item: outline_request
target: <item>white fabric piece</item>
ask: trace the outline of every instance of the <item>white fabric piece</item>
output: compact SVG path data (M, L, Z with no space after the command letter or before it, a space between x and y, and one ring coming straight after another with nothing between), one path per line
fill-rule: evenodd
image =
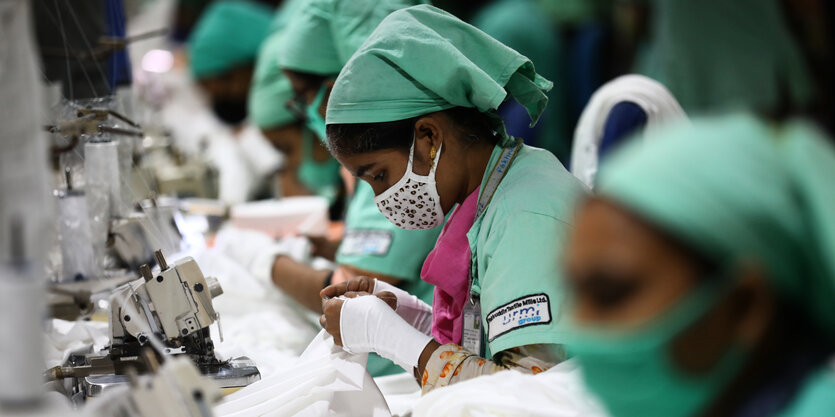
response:
M223 358L247 356L254 360L264 378L291 365L319 331L318 315L301 306L273 285L256 278L247 270L225 254L215 249L193 255L205 276L216 276L225 292L213 300L214 309L221 315L222 341L216 325L210 326L216 353Z
M264 136L258 128L247 122L243 129L238 135L238 141L242 154L257 177L262 178L273 174L277 172L285 162L284 155L277 150Z
M591 189L594 184L594 178L598 169L598 151L606 121L612 108L617 104L623 102L632 102L641 107L647 116L646 130L655 129L665 124L687 118L684 111L670 92L661 83L641 75L630 74L619 77L605 84L594 93L583 111L575 130L571 162L571 172Z
M432 338L413 327L399 316L390 306L376 296L362 296L345 300L342 306L340 314L340 332L344 349L353 353L365 353L374 352L394 362L408 372L412 372L417 365L422 351Z
M333 340L325 331L321 331L311 343L295 365L227 396L214 410L216 416L278 416L365 416L382 417L391 415L384 398L373 380L365 369L367 354L351 354L333 344Z
M432 307L415 296L399 288L388 283L375 278L375 285L372 293L375 295L386 291L393 293L397 298L397 305L396 310L397 314L413 327L427 335L431 335L432 321Z
M477 417L486 416L574 417L603 417L607 414L594 398L589 394L583 384L579 367L575 361L569 360L561 363L547 371L536 375L524 374L513 371L506 371L465 381L439 389L434 390L421 398L414 407L413 417L429 416L434 417L457 416Z
M400 372L396 374L374 378L374 380L384 397L393 416L408 416L421 397L421 387L411 373Z
M238 228L251 229L266 233L276 238L291 235L323 236L327 233L328 223L328 210L329 204L326 198L316 196L300 196L296 197L286 197L279 200L264 200L235 205L230 210L230 223Z
M208 159L218 168L219 176L219 199L229 204L235 204L242 203L250 199L257 185L258 180L249 167L234 137L224 135L222 130L218 130L216 135L212 137L208 151Z
M44 347L47 367L59 366L63 364L72 352L93 348L97 350L103 348L109 344L109 334L107 322L81 321L74 322L57 319L50 319L48 325Z
M266 284L272 284L272 267L277 256L282 255L288 256L300 263L307 263L311 262L312 245L306 237L296 236L287 237L277 240L266 234L252 230L243 229L232 227L225 227L218 234L215 241L215 248L219 251L225 253L249 271L253 276Z

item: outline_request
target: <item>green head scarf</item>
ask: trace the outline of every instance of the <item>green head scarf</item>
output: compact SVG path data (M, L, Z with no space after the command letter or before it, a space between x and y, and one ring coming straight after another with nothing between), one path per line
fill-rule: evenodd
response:
M730 264L743 259L753 259L762 263L777 290L801 309L825 331L835 330L835 176L835 151L815 128L803 122L794 120L775 129L748 115L735 115L721 118L697 121L687 128L683 126L654 132L652 140L633 144L614 156L601 171L599 192L660 227L721 264Z
M300 72L322 75L333 75L338 73L351 56L381 21L393 11L417 4L426 3L426 0L308 0L299 14L287 25L287 44L280 55L282 67Z
M545 94L553 84L536 73L529 59L499 42L478 29L439 9L428 5L421 5L393 12L374 31L341 71L330 96L326 115L328 124L369 123L401 120L459 106L479 109L483 112L497 108L509 94L526 108L535 124L549 100Z
M292 99L294 95L290 82L282 72L279 66L278 56L282 46L285 44L283 32L275 32L264 43L259 54L253 79L253 84L250 90L248 106L250 117L257 126L263 130L281 127L297 121L296 117L288 110L285 104L288 100Z
M202 15L189 39L190 62L193 75L199 80L219 75L234 68L254 61L263 40L268 36L273 15L273 11L269 7L245 0L224 0L212 4Z

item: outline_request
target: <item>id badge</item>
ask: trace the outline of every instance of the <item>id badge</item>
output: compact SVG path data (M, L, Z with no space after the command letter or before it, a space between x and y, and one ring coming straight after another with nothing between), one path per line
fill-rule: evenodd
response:
M347 232L341 244L340 249L341 254L346 255L366 255L383 256L388 253L393 237L391 232L385 231L363 230L352 230Z
M478 355L484 357L484 352L482 344L482 328L480 302L476 297L474 302L466 301L463 310L462 346L468 351Z

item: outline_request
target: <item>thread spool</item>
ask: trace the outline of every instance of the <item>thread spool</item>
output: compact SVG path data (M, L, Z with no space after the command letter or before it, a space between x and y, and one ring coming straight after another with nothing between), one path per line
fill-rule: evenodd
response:
M97 267L93 244L91 228L86 196L80 191L69 189L58 194L58 201L60 229L59 237L62 257L62 267L61 282L69 282L87 280L100 277Z
M121 188L120 175L118 163L118 147L116 142L109 140L103 141L90 141L85 143L84 152L85 157L84 164L85 186L92 236L92 241L98 256L103 256L107 240L111 217L120 215Z

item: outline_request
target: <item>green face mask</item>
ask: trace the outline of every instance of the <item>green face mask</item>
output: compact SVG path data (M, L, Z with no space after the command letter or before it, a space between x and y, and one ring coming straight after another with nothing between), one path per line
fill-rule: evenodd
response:
M316 134L323 143L326 141L326 126L325 121L319 113L319 109L322 105L327 87L325 83L323 83L320 88L313 102L305 108L306 115L305 122L308 129Z
M717 294L724 294L725 285L702 284L702 286L657 319L635 331L621 333L610 330L591 330L579 328L568 344L568 352L579 359L586 384L602 401L614 417L682 417L698 415L721 392L744 363L745 355L737 349L732 348L709 370L697 375L687 374L676 365L671 353L671 343L673 339L699 320L716 304Z
M339 173L340 165L335 159L331 158L324 162L318 162L314 160L313 153L314 141L316 140L308 129L303 129L302 148L302 159L296 173L299 182L309 190L317 195L327 198L331 203L336 199L339 189L341 178Z

